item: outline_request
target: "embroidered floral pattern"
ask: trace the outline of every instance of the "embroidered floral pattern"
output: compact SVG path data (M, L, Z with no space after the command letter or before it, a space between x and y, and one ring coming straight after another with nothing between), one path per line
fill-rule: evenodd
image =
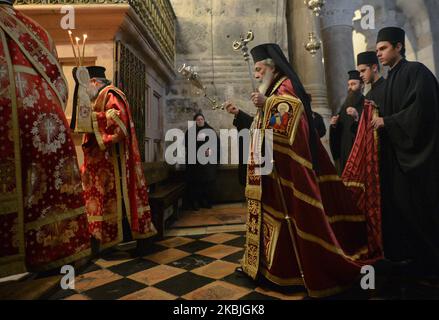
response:
M41 165L36 163L31 163L27 171L25 195L25 205L29 208L38 203L42 199L44 195L47 191L47 176L44 170Z
M36 88L35 83L33 86L32 94L26 95L22 100L23 107L28 108L33 108L40 98L40 96L38 91Z
M36 239L37 243L41 244L45 247L55 247L61 244L66 244L70 242L72 238L75 238L75 235L79 229L77 221L62 221L60 222L55 222L51 224L43 226L37 231L36 235Z
M58 190L62 193L72 194L81 193L82 189L80 181L80 176L78 167L76 162L76 158L61 158L58 164L55 168L54 174L54 183L56 190Z
M55 153L66 141L66 129L62 121L57 115L52 113L46 114L39 114L37 120L33 123L33 127L31 131L33 138L33 143L34 147L44 154Z

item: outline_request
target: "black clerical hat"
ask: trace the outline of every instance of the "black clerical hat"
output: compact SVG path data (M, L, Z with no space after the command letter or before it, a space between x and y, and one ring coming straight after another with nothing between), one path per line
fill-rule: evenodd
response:
M274 43L266 43L254 47L250 52L255 63L262 61L269 58L272 59L276 67L276 71L281 75L287 76L291 82L298 98L302 101L308 121L310 139L309 140L309 144L311 151L313 166L316 171L319 171L318 156L317 158L318 151L317 144L318 138L314 127L311 107L310 98L299 78L287 58L278 44Z
M382 41L395 42L399 42L403 44L404 46L405 42L405 32L403 29L396 27L387 27L380 30L377 37L377 43Z
M352 70L348 72L349 76L349 80L360 80L360 81L362 80L360 76L360 72L356 70Z
M270 58L272 58L270 54L268 49L270 48L279 47L280 52L281 51L280 47L277 44L273 43L265 43L267 44L262 44L255 47L250 52L253 58L254 62L254 63Z
M357 66L360 65L366 65L379 64L379 63L376 52L372 51L366 51L368 52L364 52L357 55Z
M105 78L106 80L106 76L105 74L106 68L99 66L88 66L87 69L89 73L90 78Z

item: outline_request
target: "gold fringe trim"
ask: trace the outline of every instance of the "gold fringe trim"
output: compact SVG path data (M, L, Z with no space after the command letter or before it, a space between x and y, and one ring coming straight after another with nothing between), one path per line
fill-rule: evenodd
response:
M248 183L245 192L246 198L253 199L251 200L256 200L260 201L262 196L262 191L260 186L254 185L248 185Z
M22 168L20 138L20 132L18 108L17 100L15 79L11 57L6 39L5 32L0 28L0 37L8 69L9 83L9 96L11 100L11 118L14 146L15 174L16 190L17 220L17 233L19 253L23 258L21 262L17 262L10 266L2 266L2 268L9 269L13 267L18 271L25 269L25 263L24 259L25 253L24 222L23 192L22 179Z
M365 185L363 183L357 182L343 181L345 182L343 182L346 187L348 187L361 188L365 193Z
M127 129L125 125L119 117L115 114L110 114L111 117L117 124L121 129L126 137L128 138L128 133ZM107 114L109 110L107 110L106 114L107 116Z
M296 220L292 217L290 217L291 221L293 222L298 235L302 239L316 244L325 249L331 252L344 257L351 260L358 260L360 257L368 252L368 248L366 247L361 248L356 254L351 255L347 255L341 248L329 243L326 241L312 234L305 232L298 228ZM264 207L267 211L271 210L276 211L275 209L265 206ZM278 210L277 213L270 212L271 214L276 215L282 215Z
M127 179L126 167L125 150L124 143L122 142L123 143L119 143L120 148L119 148L121 165L122 173L121 171L122 177L122 196L124 200L126 211L127 218L129 222L129 223L131 227L131 207L130 200L128 192ZM128 137L126 134L126 139L128 139Z
M117 197L117 218L118 234L117 238L119 244L123 239L123 234L122 221L123 213L122 202L123 200L121 191L120 176L117 154L116 149L116 145L113 145L113 150L112 148L113 153L112 157L115 176L116 195Z
M260 273L266 278L272 282L280 286L305 286L303 279L298 277L299 278L281 278L279 277L274 275L268 271L268 269L261 265L260 269Z
M331 182L340 182L343 180L337 175L325 175L317 177L317 181L320 183Z
M150 205L145 206L147 207L140 207L138 208L140 212L144 212L151 211Z
M312 242L319 245L323 248L329 251L342 256L348 259L352 260L356 260L360 259L360 257L368 252L368 250L367 246L362 248L356 253L352 255L347 255L341 248L331 244L316 236L305 232L299 229L297 225L297 223L294 218L290 219L292 220L296 228L298 234L301 238L310 242Z
M272 96L276 91L282 84L284 81L288 79L285 75L284 77L283 77L277 82L276 83L273 88L269 95L270 96Z
M27 232L31 230L35 230L39 229L44 226L49 224L56 223L66 220L74 218L78 216L86 213L85 207L81 207L71 211L62 213L57 213L52 216L46 217L48 218L39 219L35 221L31 222L25 224L25 232Z
M319 209L324 210L324 207L322 202L300 191L296 189L294 183L290 181L283 178L279 178L282 185L289 188L293 191L294 196L306 203ZM274 179L275 178L270 175L270 178Z
M99 126L97 118L97 114L96 112L92 112L92 123L93 129L97 142L99 146L100 150L104 151L106 148L105 144L104 144L102 136L99 130Z
M17 73L25 73L30 74L36 76L39 74L33 69L29 67L21 65L14 65L14 71Z
M333 216L329 216L327 217L329 222L331 223L344 222L364 222L366 221L366 217L365 216L357 215L335 215Z
M313 170L313 166L311 162L304 158L300 156L289 148L280 146L281 145L275 144L273 146L274 151L276 151L289 156L290 158L298 163L303 166L311 170Z
M272 215L273 216L278 219L282 219L282 220L286 218L285 216L286 215L281 212L277 210L276 210L270 206L266 204L262 204L263 208L263 210L267 211L267 213Z
M323 204L319 201L297 190L292 182L282 178L280 178L282 185L288 187L293 190L293 194L299 199L311 205L323 210L324 208ZM348 222L362 222L366 221L365 216L357 215L336 215L332 216L327 216L329 222L334 223L343 221ZM270 177L274 179L271 175Z
M117 213L109 215L95 216L88 216L88 221L92 223L95 222L101 222L116 219L117 217Z

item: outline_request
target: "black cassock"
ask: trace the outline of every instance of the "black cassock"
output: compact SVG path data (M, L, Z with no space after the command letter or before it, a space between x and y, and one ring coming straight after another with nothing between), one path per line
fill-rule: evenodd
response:
M351 116L346 113L347 107L352 107L356 109L360 118L362 113L365 98L360 92L349 95L338 114L340 116L336 127L330 126L330 149L334 160L339 160L338 173L341 175L351 152L356 136L358 125Z
M410 259L414 261L415 270L424 275L439 273L439 90L437 79L423 64L415 62L409 62L404 59L390 71L386 86L384 107L382 111L385 127L380 131L381 145L381 182L384 250L386 258L396 261Z
M320 114L316 112L312 112L313 119L314 125L320 138L323 138L326 134L326 127L323 118Z
M218 165L220 161L220 140L217 134L216 136L217 139L216 144L216 150L212 150L214 155L213 156L217 158L217 164L209 163L205 164L201 164L197 156L195 163L189 165L189 152L194 152L198 153L200 147L209 142L209 136L207 136L203 139L199 139L202 129L209 129L214 131L215 130L206 123L204 127L199 127L195 125L196 135L197 139L195 143L196 150L189 150L188 129L185 134L185 150L186 168L185 173L186 177L187 189L189 200L193 203L199 202L202 205L206 204L210 205L214 197L215 183L217 176Z
M248 148L248 146L244 146L242 139L239 139L239 165L238 169L239 179L240 183L245 186L246 184L247 166L244 160L244 154L248 154L248 150L244 150L244 148ZM238 132L243 129L250 129L253 121L253 117L244 112L240 110L238 114L234 118L233 125L237 128Z
M380 111L380 114L382 114L382 110L384 103L385 95L386 81L382 76L379 80L372 84L372 88L371 89L366 95L366 99L369 100L374 101L375 103L378 107Z
M371 90L367 93L365 98L372 101L377 105L379 112L380 116L382 116L382 111L385 97L386 81L382 76L380 79L373 84ZM359 123L355 121L352 128L354 132L357 132Z

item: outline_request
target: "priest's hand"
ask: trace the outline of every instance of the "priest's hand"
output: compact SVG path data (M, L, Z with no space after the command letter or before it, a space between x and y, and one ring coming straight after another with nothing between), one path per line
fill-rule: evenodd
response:
M121 129L122 128L118 127L114 130L114 134L112 135L111 136L112 143L116 144L124 140L126 136L125 135Z
M385 126L384 121L385 120L381 117L374 117L371 123L375 130L377 130L384 127Z
M256 107L261 108L263 107L267 98L266 96L258 92L253 92L251 96L251 100Z
M120 116L120 111L114 109L110 109L106 111L107 127L107 128L115 124L117 123L114 121L113 116L121 117Z
M340 116L338 114L337 116L333 116L330 120L330 125L334 127L337 125L338 121Z
M239 109L234 103L230 101L226 101L225 104L225 108L229 114L237 115L239 113Z
M354 119L354 121L358 122L359 120L359 115L358 111L354 108L353 107L349 107L346 109L346 113Z

